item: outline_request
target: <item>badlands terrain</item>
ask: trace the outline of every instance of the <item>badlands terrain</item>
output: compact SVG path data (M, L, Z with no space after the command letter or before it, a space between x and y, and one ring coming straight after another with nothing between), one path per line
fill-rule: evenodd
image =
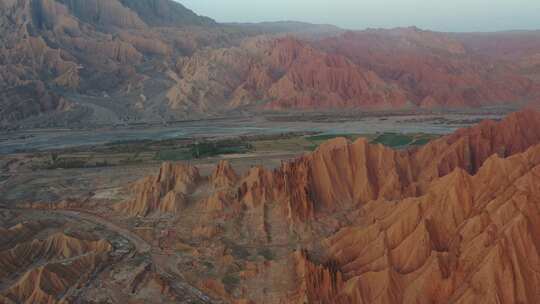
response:
M165 0L1 0L0 7L0 122L2 129L58 127L82 128L145 123L164 123L179 120L245 115L270 112L307 111L398 110L467 108L503 104L516 106L539 100L540 46L540 33L536 31L458 34L427 31L416 28L372 29L361 31L347 31L331 26L290 22L251 24L220 24L209 18L197 15L177 2Z
M414 27L352 31L332 26L296 22L238 23L223 24L197 14L177 2L168 0L0 0L0 304L112 303L354 304L389 303L540 303L540 31L514 31L491 33L441 33Z
M8 166L21 174L8 174L0 189L5 194L21 191L27 182L29 192L22 196L5 196L0 211L0 300L4 303L473 303L538 303L540 220L540 112L530 109L514 113L499 121L488 120L445 136L411 139L422 140L421 144L391 149L392 140L377 144L377 138L320 138L314 151L298 156L276 156L262 165L214 158L177 162L128 166L119 171L113 168L49 169L39 180L24 160L12 160ZM45 196L29 189L55 189L57 195Z

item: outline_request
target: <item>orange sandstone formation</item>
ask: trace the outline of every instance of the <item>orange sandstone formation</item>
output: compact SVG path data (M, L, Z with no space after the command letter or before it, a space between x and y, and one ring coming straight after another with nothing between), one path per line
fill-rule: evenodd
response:
M475 173L487 158L494 154L505 157L524 151L529 147L540 142L540 112L533 110L525 110L511 114L501 122L497 122L490 120L484 121L477 125L467 129L462 129L450 135L437 140L422 148L415 153L415 158L425 166L430 163L435 163L437 167L433 173L442 176L451 172L456 165L471 173Z
M252 208L271 203L279 203L290 220L306 220L321 212L327 212L346 207L352 207L378 199L394 200L422 195L428 184L435 179L450 174L455 168L460 168L473 175L487 158L494 154L505 157L524 151L529 147L540 142L540 113L533 110L527 110L509 115L503 122L487 121L468 129L463 129L434 141L421 148L407 151L396 151L381 145L372 145L362 138L350 144L345 138L339 138L323 144L313 153L285 163L273 172L260 167L251 168L240 180L227 162L220 162L209 180L216 187L233 189L236 202ZM189 166L166 163L162 167L158 177L147 178L135 185L136 199L127 205L126 210L131 215L148 215L151 211L175 212L200 178L197 169ZM231 197L222 192L211 196L206 202L209 209L221 209L224 202L231 206Z
M211 182L215 188L230 187L235 185L238 180L238 176L228 161L220 161L216 167L210 179Z
M332 303L336 301L339 291L343 289L343 274L338 270L333 263L328 263L325 265L318 265L310 260L306 251L298 251L293 254L294 263L296 267L295 271L299 285L297 293L290 301L292 303Z
M56 234L45 240L35 240L25 243L20 243L10 249L0 252L0 279L4 278L9 274L15 272L19 269L23 269L41 259L57 259L61 258L66 259L81 255L87 252L106 252L112 250L111 245L107 242L102 240L96 241L87 241L81 240L62 234Z
M0 303L66 303L70 301L71 291L91 278L92 274L105 263L109 260L109 253L113 252L113 247L108 241L99 239L94 240L62 233L55 233L44 239L37 238L50 230L60 226L61 222L42 222L28 222L22 223L3 231L0 252L0 282L2 282L2 289L0 293Z
M180 211L182 207L186 202L186 195L190 194L200 179L199 170L192 166L180 164L175 166L171 163L164 163L161 167L158 175L154 177L148 177L136 183L133 187L133 191L137 194L135 200L128 202L118 207L130 215L137 216L145 216L154 212L165 213L175 213Z
M206 182L192 166L164 164L158 176L138 182L136 198L123 210L130 215L149 215L160 210L169 195L182 193L191 203L182 207L192 214L201 215L185 234L210 247L197 247L197 255L208 255L225 269L242 265L249 252L227 249L232 240L258 250L265 259L272 259L270 252L280 252L282 260L257 264L256 271L238 270L239 279L225 284L210 278L202 287L229 301L284 303L495 303L535 303L539 301L538 284L540 225L539 209L540 195L540 113L531 109L512 114L500 122L487 121L433 141L423 147L400 152L360 139L352 143L344 139L335 139L320 146L315 152L284 163L274 171L255 166L239 177L226 161L219 164ZM289 282L286 288L267 278L284 268L289 269L280 273L284 282ZM249 280L261 280L265 287L262 292ZM283 246L293 249L293 253L277 250ZM274 294L264 293L265 288L275 288Z
M490 157L473 177L459 167L451 173L431 183L425 195L414 198L407 198L396 203L382 202L372 202L365 207L365 222L370 224L346 227L327 240L328 258L336 262L344 280L343 287L334 300L325 303L390 303L431 302L534 303L538 301L538 275L534 269L538 268L539 255L536 248L540 230L537 204L540 192L538 180L540 169L540 144L505 160L497 156Z

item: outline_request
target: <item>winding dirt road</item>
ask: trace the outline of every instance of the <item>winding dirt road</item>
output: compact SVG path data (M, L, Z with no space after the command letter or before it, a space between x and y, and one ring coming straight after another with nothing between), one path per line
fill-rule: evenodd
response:
M125 238L132 243L139 254L151 254L151 245L136 234L125 228L121 227L105 218L86 212L66 210L47 210L47 212L58 214L74 220L85 220L103 226L107 229L116 233ZM222 302L214 301L198 289L185 281L185 279L177 274L164 270L166 269L165 265L152 258L152 262L155 266L156 271L161 275L170 279L173 284L171 287L185 296L191 295L191 297L197 299L197 303L210 304L220 303Z
M79 220L81 219L103 226L109 230L117 233L128 240L134 245L137 252L142 254L151 252L151 245L144 240L136 234L125 228L119 226L108 220L90 213L82 212L78 211L58 210L46 210L53 213L59 214L72 219Z

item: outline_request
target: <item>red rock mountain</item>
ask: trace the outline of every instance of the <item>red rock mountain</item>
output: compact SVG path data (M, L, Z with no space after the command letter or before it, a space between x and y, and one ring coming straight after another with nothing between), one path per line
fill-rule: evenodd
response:
M403 200L391 205L383 202L372 202L365 207L366 225L357 225L344 228L326 240L328 258L334 263L331 269L323 269L314 271L336 271L341 281L337 286L327 282L307 282L307 297L314 300L316 296L313 290L332 289L333 297L324 303L389 303L434 302L533 303L539 301L536 282L540 279L534 269L538 266L537 244L539 231L537 214L538 182L540 146L536 145L524 152L505 159L494 156L488 159L476 174L472 176L462 169L457 169L430 184L424 195Z
M265 39L257 38L246 41L238 48L208 52L193 60L185 61L186 67L173 92L169 97L173 104L202 111L212 107L223 107L223 102L215 104L216 100L225 100L229 109L243 106L276 110L297 109L337 109L352 108L375 109L398 109L408 107L472 107L492 104L529 102L540 98L537 77L531 77L531 72L511 60L477 53L465 44L449 35L412 29L406 29L348 32L342 35L309 42L291 38ZM201 95L196 93L197 85L211 78L210 85ZM522 58L534 62L534 58Z
M291 23L252 25L223 25L195 14L176 2L167 0L114 0L108 1L20 0L1 2L0 7L0 87L0 121L3 127L23 127L79 124L84 126L139 121L160 121L173 119L202 117L240 109L252 111L300 109L304 110L377 109L399 109L407 107L466 107L540 100L538 59L540 39L536 32L518 32L487 34L445 34L410 28L346 32L322 26Z
M193 191L194 186L200 178L198 169L194 167L185 165L174 166L170 163L166 163L161 166L160 172L157 177L149 177L141 181L134 185L133 190L138 193L137 197L134 201L126 203L126 206L121 206L121 209L131 215L145 216L154 211L176 213L186 202L186 195Z
M405 151L397 151L359 139L354 144L340 138L324 144L313 153L283 164L273 171L257 166L239 176L227 162L221 162L210 176L193 178L194 166L164 164L158 177L138 183L135 199L119 210L128 215L156 215L165 211L179 216L198 214L197 225L192 231L193 237L218 246L221 238L234 239L271 248L290 245L296 247L295 252L281 251L279 260L252 265L243 272L235 293L230 293L216 281L207 281L200 287L220 298L241 303L471 303L534 303L538 301L538 282L540 223L538 215L540 196L540 111L527 110L510 115L500 122L487 121L433 141L423 147ZM231 259L243 264L242 258L226 257L212 250L205 257L225 262ZM162 188L160 205L144 197ZM180 195L184 198L165 210L161 206L170 205L166 197ZM274 290L271 294L259 293L260 281L265 289ZM191 191L185 192L185 181L189 181ZM198 255L207 250L198 247ZM131 210L147 210L143 214Z
M505 58L486 56L477 49L464 42L449 35L420 30L416 28L406 28L391 30L369 30L361 32L349 32L340 36L324 39L315 44L330 53L343 55L364 68L372 70L386 81L398 85L406 91L411 102L421 107L435 107L439 106L458 107L475 106L488 104L526 101L538 94L538 84L514 66L517 62ZM497 43L499 35L493 34L491 42ZM508 40L508 45L513 44Z
M405 93L397 87L390 86L382 80L374 73L368 70L361 69L342 56L325 53L308 46L297 40L290 38L275 40L269 51L265 54L269 60L274 73L281 76L267 89L267 96L272 101L264 107L271 109L284 109L297 108L314 109L337 108L352 108L403 107L406 103Z

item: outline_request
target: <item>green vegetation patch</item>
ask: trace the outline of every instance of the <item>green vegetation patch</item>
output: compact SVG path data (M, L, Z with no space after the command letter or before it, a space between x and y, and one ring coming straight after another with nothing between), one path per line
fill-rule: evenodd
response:
M250 152L253 148L250 143L237 140L228 140L230 141L208 142L198 143L191 145L190 150L193 158L197 159L227 154L244 154Z
M157 152L155 158L156 160L163 161L178 161L189 160L193 159L192 152L188 149L172 149L170 150L162 150Z
M220 155L233 154L244 154L253 150L253 146L249 143L238 140L228 140L224 141L206 142L191 144L181 148L161 150L156 153L155 159L162 161L178 161L198 159L212 157Z
M382 144L389 147L396 148L400 148L412 146L421 146L426 144L430 142L430 141L439 137L439 135L433 134L417 133L413 134L393 133L388 132L381 134L374 138L371 142L374 143Z
M414 139L414 137L410 135L398 133L384 133L376 137L372 142L372 143L376 143L386 145L384 146L395 147L406 146L412 143Z
M342 137L346 138L350 140L354 140L361 136L358 134L318 134L320 135L315 135L307 137L306 139L312 142L322 142L336 138L341 137Z

